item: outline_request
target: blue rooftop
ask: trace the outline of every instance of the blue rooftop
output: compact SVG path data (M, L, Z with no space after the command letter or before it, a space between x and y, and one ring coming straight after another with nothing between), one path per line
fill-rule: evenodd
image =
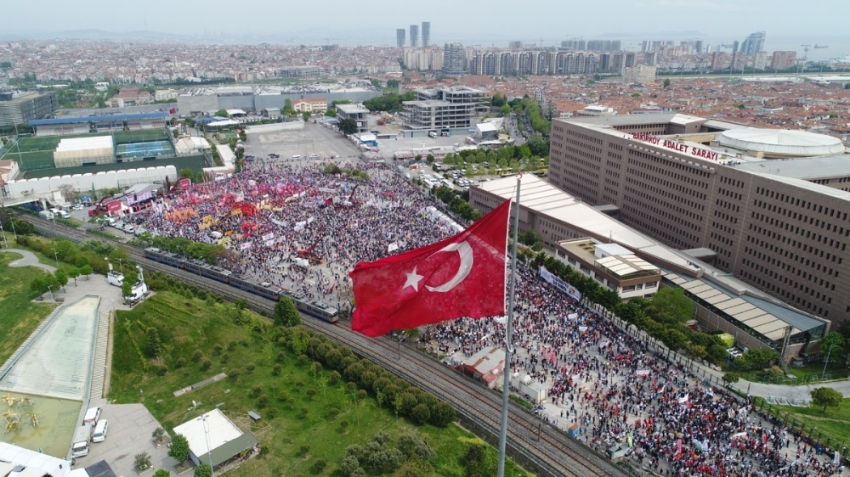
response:
M112 122L137 120L164 119L168 116L166 112L153 112L152 113L124 114L95 116L77 117L63 117L51 119L31 120L27 123L32 126L67 124L94 123Z

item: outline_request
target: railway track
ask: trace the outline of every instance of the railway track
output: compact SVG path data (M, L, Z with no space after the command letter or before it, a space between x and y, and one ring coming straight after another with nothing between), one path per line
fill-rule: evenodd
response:
M501 395L482 386L477 382L412 348L399 345L387 337L371 339L351 331L347 320L341 320L336 326L307 315L302 315L302 322L305 327L323 334L349 348L357 354L373 361L402 378L420 387L453 406L463 421L492 443L498 442L501 407ZM532 468L540 475L553 476L627 476L626 472L595 452L542 422L522 407L511 401L510 405L507 447L509 454L522 465ZM132 258L148 270L163 272L206 290L213 291L230 300L246 299L254 310L271 316L275 302L202 276L147 259L141 250L121 244ZM78 243L89 238L99 238L76 229L52 226L49 221L28 217L33 222L38 233L47 236L64 238Z

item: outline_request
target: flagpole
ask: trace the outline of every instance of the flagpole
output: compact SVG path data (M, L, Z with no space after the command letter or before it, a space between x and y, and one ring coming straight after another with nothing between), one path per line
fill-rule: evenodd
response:
M512 348L512 324L515 288L515 274L517 263L517 245L520 209L519 210L520 201L521 173L517 177L516 203L511 260L511 269L506 323L505 362L503 372L503 387L499 449L497 477L504 477L507 433L510 378L510 364Z

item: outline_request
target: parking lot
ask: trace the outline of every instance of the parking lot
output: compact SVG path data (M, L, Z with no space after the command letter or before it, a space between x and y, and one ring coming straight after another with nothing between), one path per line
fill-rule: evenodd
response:
M164 445L157 448L154 444L151 433L160 425L142 404L108 404L104 401L103 405L92 402L91 406L100 405L103 409L100 420L106 419L108 423L108 431L106 439L102 442L88 444L90 450L88 455L77 459L75 467L82 468L104 460L108 463L117 476L139 475L134 466L134 456L145 451L150 455L150 460L153 469L165 469L174 473L173 469L177 462L167 455L168 448Z
M316 158L311 160L309 156L318 154L318 160L336 156L343 158L359 158L360 152L355 145L346 139L339 133L316 124L307 123L303 129L256 133L248 133L248 139L245 144L245 156L253 156L258 159L266 159L271 152L280 155L280 160L292 162L292 156L299 155L301 159L293 162L304 165L315 162Z

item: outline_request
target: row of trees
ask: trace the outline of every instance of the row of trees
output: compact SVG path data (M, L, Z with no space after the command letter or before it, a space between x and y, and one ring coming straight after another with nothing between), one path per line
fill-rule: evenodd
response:
M403 111L403 101L412 101L416 99L415 91L408 91L402 94L398 94L393 92L386 93L381 96L371 98L363 102L363 105L372 112L381 111L391 112L395 113Z
M448 205L450 210L468 222L474 222L480 218L481 214L465 200L454 190L443 185L431 190L432 192L439 200Z
M367 359L358 358L350 349L335 343L323 335L298 327L275 327L273 334L274 341L290 350L297 355L303 354L335 372L334 376L345 380L349 387L359 388L373 394L379 406L387 407L394 411L398 417L407 417L417 424L429 423L443 428L454 421L456 416L454 408L448 404L440 401L432 395L414 386Z

